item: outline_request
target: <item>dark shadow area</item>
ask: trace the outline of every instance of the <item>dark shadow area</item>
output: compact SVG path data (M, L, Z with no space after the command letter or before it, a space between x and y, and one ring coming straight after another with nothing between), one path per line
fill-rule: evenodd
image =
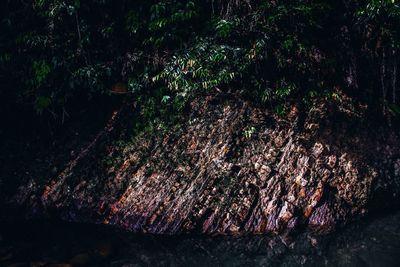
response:
M29 106L5 103L1 108L0 117L1 126L0 131L0 185L0 202L4 201L14 194L18 186L26 184L32 180L39 185L46 182L65 168L67 163L77 155L94 137L98 132L104 128L113 111L121 105L123 98L114 96L102 96L90 99L84 97L76 99L66 107L67 113L64 120L50 113L38 114Z
M400 219L400 213L396 212L383 216L366 218L362 223L353 223L345 229L327 236L317 236L310 234L303 234L290 239L282 239L270 236L212 237L180 235L168 236L136 235L117 230L112 227L80 224L69 224L58 221L34 221L1 225L0 232L0 265L5 266L57 266L94 266L246 266L379 266L392 267L397 266L400 259L400 227L397 223Z

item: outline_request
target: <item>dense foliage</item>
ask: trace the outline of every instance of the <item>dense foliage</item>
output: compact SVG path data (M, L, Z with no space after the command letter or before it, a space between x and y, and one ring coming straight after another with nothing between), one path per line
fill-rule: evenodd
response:
M256 101L270 105L279 113L285 112L282 103L297 100L307 104L307 99L316 95L335 96L335 91L339 88L367 103L375 111L379 111L389 119L400 113L400 99L397 81L400 43L400 3L396 0L329 1L325 0L272 1L242 0L150 0L146 1L76 0L4 0L0 9L0 86L2 103L17 103L30 106L40 114L45 113L58 118L68 113L67 103L101 94L111 94L115 84L126 84L128 94L133 95L142 106L142 116L153 119L158 114L182 110L193 93L203 90L237 90Z

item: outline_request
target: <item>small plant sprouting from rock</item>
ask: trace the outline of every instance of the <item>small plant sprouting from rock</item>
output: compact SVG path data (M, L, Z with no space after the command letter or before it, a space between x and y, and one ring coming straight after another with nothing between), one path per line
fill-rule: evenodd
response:
M256 132L256 128L252 126L249 126L245 128L243 132L243 136L244 135L246 139L251 139L252 137Z

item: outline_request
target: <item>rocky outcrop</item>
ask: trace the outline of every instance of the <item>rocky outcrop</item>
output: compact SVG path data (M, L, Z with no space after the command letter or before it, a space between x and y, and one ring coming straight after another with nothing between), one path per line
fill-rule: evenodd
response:
M129 117L129 107L115 113L109 124L69 165L64 171L55 177L43 188L32 185L23 187L14 201L20 205L28 205L30 210L69 220L111 224L135 232L170 234L192 232L211 234L265 233L285 233L306 227L314 230L329 231L334 227L366 213L374 200L384 194L387 200L395 199L400 178L400 153L398 136L388 130L370 128L370 124L363 119L365 107L356 105L345 95L340 95L340 101L316 99L307 112L299 112L295 105L283 118L275 115L266 108L257 107L235 95L223 94L197 97L191 104L189 115L182 119L182 123L163 133L143 134L128 142L124 134L124 120Z

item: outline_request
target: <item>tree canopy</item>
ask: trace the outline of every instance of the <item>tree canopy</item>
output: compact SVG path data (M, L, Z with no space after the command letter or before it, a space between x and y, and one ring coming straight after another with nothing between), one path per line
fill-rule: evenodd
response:
M180 111L195 93L204 90L236 90L258 102L270 105L279 113L285 113L283 103L294 100L304 102L317 95L324 95L328 98L335 98L338 88L370 105L372 109L389 118L400 115L400 98L397 84L400 41L400 3L396 0L329 1L325 0L271 1L245 0L164 0L135 1L87 0L37 0L31 1L7 0L2 2L0 28L0 78L2 102L26 104L40 114L46 113L56 117L64 112L68 112L67 105L77 99L112 93L114 84L124 84L128 95L132 94L143 107L144 115L152 118L159 110Z

